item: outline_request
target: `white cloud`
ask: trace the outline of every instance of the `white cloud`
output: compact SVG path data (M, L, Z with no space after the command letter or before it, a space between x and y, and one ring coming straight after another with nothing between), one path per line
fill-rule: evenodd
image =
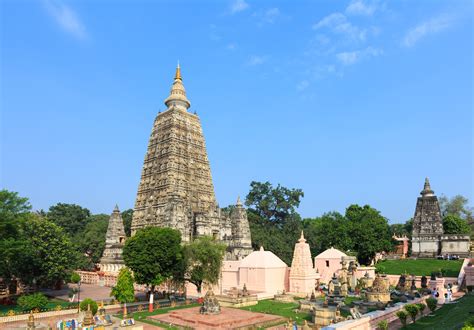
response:
M446 29L450 26L452 22L452 18L446 15L433 18L418 25L408 30L404 37L402 41L402 45L406 47L411 47L415 45L419 40L428 35L436 33Z
M340 13L334 13L327 16L322 19L317 23L313 25L313 29L316 30L326 28L336 33L344 35L351 39L359 40L364 41L366 37L367 30L358 27L349 22L344 14Z
M347 52L341 52L336 54L336 58L344 65L350 65L354 64L363 59L371 57L375 57L379 56L383 54L383 50L371 47L364 48L366 49Z
M85 27L82 23L77 15L70 7L65 4L60 0L43 0L44 5L49 14L51 15L63 30L71 34L77 38L82 39L86 39L87 35Z
M302 80L302 81L298 83L296 88L298 89L296 90L302 91L309 87L309 81L307 80Z
M280 15L281 14L279 8L273 7L275 8L271 8L265 11L262 18L262 22L271 24L275 22L275 21Z
M261 56L253 55L252 57L251 55L246 63L249 66L255 66L263 64L266 60L267 59L263 56Z
M226 47L226 49L231 50L235 50L237 48L237 44L235 43L229 43Z
M247 2L244 1L246 0L235 0L231 5L230 9L232 14L240 12L246 10L249 6Z
M368 4L366 3L362 0L353 0L348 6L345 11L347 14L352 15L358 15L369 16L373 15L377 8L376 4L372 3L373 4Z

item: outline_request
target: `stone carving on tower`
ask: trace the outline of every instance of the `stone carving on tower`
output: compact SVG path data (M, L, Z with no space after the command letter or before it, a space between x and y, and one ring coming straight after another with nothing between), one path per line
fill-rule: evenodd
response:
M125 234L123 222L118 206L116 205L110 217L107 231L106 235L106 239L105 248L101 259L99 265L101 271L111 273L118 273L121 268L124 267L124 262L122 256L122 250L125 243L126 236Z
M190 242L195 237L203 235L212 236L228 245L227 259L236 259L247 255L252 252L250 234L246 212L242 205L237 205L230 215L220 209L216 201L208 158L200 120L197 114L188 112L191 104L187 98L181 75L181 71L178 65L170 94L164 102L168 109L156 116L150 137L139 184L132 221L132 235L139 229L148 226L171 227L181 232L183 242Z

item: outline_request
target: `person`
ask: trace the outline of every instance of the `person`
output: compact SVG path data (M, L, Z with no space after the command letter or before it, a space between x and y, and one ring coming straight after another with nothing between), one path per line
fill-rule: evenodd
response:
M450 289L448 289L447 297L447 301L450 302L452 301L452 290Z
M437 288L435 288L432 290L432 294L433 298L437 299L436 298L440 295L439 294L437 290Z

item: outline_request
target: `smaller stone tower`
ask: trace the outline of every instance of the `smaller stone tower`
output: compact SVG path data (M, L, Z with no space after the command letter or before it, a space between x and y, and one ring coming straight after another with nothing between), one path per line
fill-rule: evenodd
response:
M413 221L412 242L412 256L421 258L426 257L435 257L441 253L440 239L443 234L443 226L440 208L437 197L434 195L434 191L431 189L429 179L425 178L424 188L420 193L422 197L418 197Z
M235 207L230 214L232 232L232 241L229 245L229 256L226 258L229 260L238 260L244 258L252 252L251 236L247 214L246 210L243 206L240 200L240 197L238 197Z
M316 282L320 277L314 268L309 245L304 237L304 234L302 230L300 239L298 241L295 245L294 254L291 266L289 280L290 292L300 295L305 296L312 293L315 290Z
M122 256L122 250L125 243L126 237L123 224L123 220L121 214L117 205L116 205L110 217L107 231L106 236L106 243L105 247L99 266L101 271L109 273L118 273L121 268L125 266Z

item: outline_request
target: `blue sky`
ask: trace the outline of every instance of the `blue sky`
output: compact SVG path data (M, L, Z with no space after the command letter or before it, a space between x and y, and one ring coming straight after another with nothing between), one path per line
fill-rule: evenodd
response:
M96 212L110 213L117 202L122 209L133 207L143 161L153 121L168 95L177 61L181 63L183 79L192 107L201 117L217 198L222 207L234 202L238 195L245 197L252 179L304 189L305 195L299 210L304 217L317 216L331 210L343 211L350 203L371 204L392 222L403 222L413 215L417 196L427 175L436 194L461 194L473 200L473 6L471 1L256 1L246 0L212 1L7 1L1 1L1 186L30 198L35 209L45 209L58 202L76 203Z

